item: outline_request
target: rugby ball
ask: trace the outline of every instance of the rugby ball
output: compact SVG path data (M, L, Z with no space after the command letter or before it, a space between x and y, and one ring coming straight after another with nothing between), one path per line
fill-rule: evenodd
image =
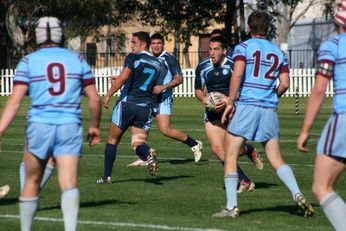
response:
M206 104L210 111L214 113L219 113L216 110L216 105L220 103L225 100L223 94L218 92L211 92L206 95ZM219 112L221 112L220 110Z

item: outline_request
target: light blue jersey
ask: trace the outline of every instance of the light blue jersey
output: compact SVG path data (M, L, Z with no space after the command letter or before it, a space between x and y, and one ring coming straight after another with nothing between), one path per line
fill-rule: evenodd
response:
M58 125L76 123L81 123L81 111L80 104L83 87L95 83L89 66L79 55L64 48L59 47L41 48L40 49L28 55L22 59L17 66L13 84L24 84L28 85L28 94L31 99L31 105L28 114L28 122L33 122Z
M289 72L287 57L284 52L279 49L276 45L265 39L259 38L252 38L236 46L233 55L234 62L241 60L246 63L245 72L239 92L240 93L238 104L247 104L270 108L276 109L278 105L278 98L276 90L276 86L278 78L281 73Z
M318 54L318 63L327 63L334 67L333 77L334 87L333 108L334 113L338 114L346 112L346 74L345 76L346 70L346 33L343 33L330 40L323 43L320 48ZM323 73L317 73L324 75Z

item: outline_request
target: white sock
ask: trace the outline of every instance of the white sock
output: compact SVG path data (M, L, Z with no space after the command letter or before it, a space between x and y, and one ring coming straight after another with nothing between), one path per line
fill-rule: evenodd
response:
M346 228L346 205L344 201L334 192L332 192L322 199L320 203L321 207L322 207L325 214L330 222L337 231L345 230Z
M73 231L77 230L77 225L79 209L79 192L78 188L72 188L63 192L61 198L61 207L63 215L65 231Z
M21 231L30 231L31 229L32 224L38 205L38 197L20 197L19 199L20 219L21 227Z

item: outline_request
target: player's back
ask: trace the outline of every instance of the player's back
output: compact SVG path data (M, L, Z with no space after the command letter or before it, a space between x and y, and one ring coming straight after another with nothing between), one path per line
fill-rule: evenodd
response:
M238 45L235 49L233 57L234 61L238 60L242 60L246 63L242 86L240 90L240 94L239 103L250 104L267 107L277 108L278 100L276 89L276 83L281 72L288 72L288 61L284 52L279 49L276 45L265 39L259 38L252 38Z
M203 61L197 66L196 73L197 77L195 81L195 88L203 90L203 86L206 85L207 93L212 92L219 92L225 95L229 96L229 84L230 80L233 70L233 60L226 56L223 61L221 65L214 65L209 58Z
M152 94L154 86L158 84L162 84L167 71L167 69L163 63L163 62L156 58L148 52L142 52L135 54L131 54L126 57L124 68L131 68L131 76L127 80L121 93L120 100L133 103L144 106L149 105L156 104L156 96Z
M80 104L82 88L87 81L94 81L90 68L85 61L81 59L79 55L64 48L56 47L42 48L37 51L30 54L21 60L17 67L16 75L14 79L15 83L22 82L28 85L28 93L31 99L31 105L28 116L28 121L40 122L54 124L62 124L80 122Z

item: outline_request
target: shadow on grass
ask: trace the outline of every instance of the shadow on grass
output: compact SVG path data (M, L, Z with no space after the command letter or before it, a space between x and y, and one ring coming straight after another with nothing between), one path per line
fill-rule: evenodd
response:
M273 187L280 186L277 184L270 183L260 182L255 182L255 188L258 189L267 189Z
M116 181L112 181L112 183L118 183L135 182L145 182L157 185L163 185L165 181L170 181L180 179L191 178L194 176L173 176L171 177L154 177L150 179L145 178L139 179L141 178L133 179L122 180Z
M5 205L10 205L18 203L19 200L18 197L13 197L15 198L2 198L0 201L0 206Z
M128 202L123 202L116 200L99 200L101 201L96 201L84 202L80 203L80 208L89 208L96 207L113 204L124 204L133 205L138 203ZM60 205L54 205L56 206L47 207L39 209L41 211L51 210L60 209Z
M174 165L178 165L178 164L180 165L190 163L194 163L194 159L180 159L164 160L160 160L159 158L159 163L168 163ZM209 163L209 160L202 160L204 159L201 160L197 163L195 164L200 165Z
M291 215L297 215L303 217L304 217L303 213L300 211L296 205L292 204L293 205L283 205L271 207L261 208L252 209L248 210L241 210L241 214L242 216L253 213L266 212L264 211L273 212L283 212L287 213ZM318 205L316 204L310 204L315 208L315 210Z

